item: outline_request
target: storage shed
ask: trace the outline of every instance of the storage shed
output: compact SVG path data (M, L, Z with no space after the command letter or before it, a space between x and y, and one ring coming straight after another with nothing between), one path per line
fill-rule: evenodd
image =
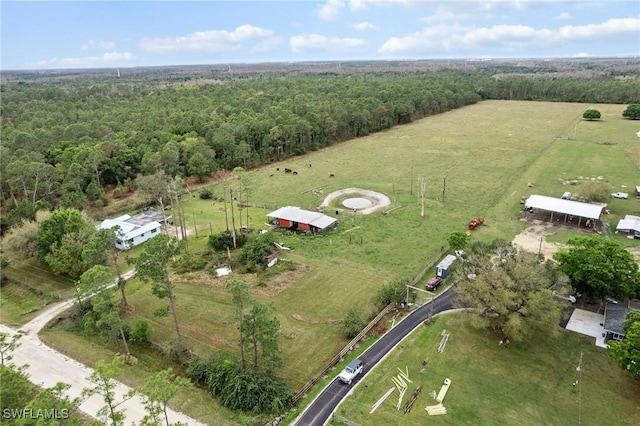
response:
M272 224L277 228L285 228L293 231L300 230L308 231L314 233L322 233L336 226L337 219L318 212L304 210L298 207L290 206L286 206L270 213L267 216Z
M627 233L631 236L636 238L640 238L640 216L626 215L625 218L620 220L616 228L616 232L623 233Z
M447 255L436 267L436 276L443 278L445 278L449 275L449 271L451 266L456 259L456 256L452 255Z

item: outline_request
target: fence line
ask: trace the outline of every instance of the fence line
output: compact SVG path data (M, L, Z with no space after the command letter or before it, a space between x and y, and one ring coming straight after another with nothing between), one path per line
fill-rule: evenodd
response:
M354 345L358 343L370 330L374 326L391 310L395 307L396 303L390 303L353 339L335 356L328 362L321 372L315 376L299 391L293 396L293 403L295 404L316 384L320 381L322 377L342 359L344 355L352 350ZM422 279L429 269L433 267L450 248L447 246L443 246L437 256L431 259L412 281L410 285L414 285Z
M294 404L304 396L326 373L328 371L336 365L344 356L346 354L352 350L354 345L358 343L370 330L374 326L395 306L395 303L390 303L354 338L335 356L330 360L320 373L319 373L311 380L298 392L293 397L293 402Z
M416 276L410 283L409 285L414 286L418 283L435 264L441 259L443 255L449 251L449 246L442 246L440 252L428 262L425 266Z

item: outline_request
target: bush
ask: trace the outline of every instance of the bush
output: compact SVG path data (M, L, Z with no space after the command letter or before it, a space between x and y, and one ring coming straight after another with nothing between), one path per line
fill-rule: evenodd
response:
M590 121L594 120L598 120L601 118L601 114L598 110L592 109L586 109L583 114L583 118Z
M163 344L161 349L164 356L170 361L179 363L184 365L188 365L191 356L190 351L186 345L181 339L176 336Z
M207 188L203 188L199 193L199 198L205 200L211 199L213 198L213 194L211 190Z
M352 339L358 335L361 332L365 325L363 318L362 310L356 307L350 309L347 313L345 317L342 322L342 331L344 336L348 339Z
M233 236L231 231L224 231L217 234L209 236L208 243L209 247L217 251L226 251L227 249L234 250L233 241ZM236 245L238 248L243 246L245 244L247 236L244 234L236 231Z
M137 318L133 324L131 332L131 340L136 343L144 346L148 346L150 344L153 331L148 321L142 318Z
M383 308L391 303L398 303L403 302L406 295L406 286L411 281L407 279L398 279L391 283L385 285L379 289L376 295L375 302L378 307Z
M193 271L199 270L203 270L206 266L209 260L205 258L206 255L198 255L191 253L185 253L178 259L175 265L177 273L182 274Z
M222 405L233 410L241 410L246 412L259 413L280 413L286 410L292 406L292 394L283 381L272 376L264 371L251 367L245 367L244 369L236 368L233 374L229 374L225 384L219 395L219 399Z

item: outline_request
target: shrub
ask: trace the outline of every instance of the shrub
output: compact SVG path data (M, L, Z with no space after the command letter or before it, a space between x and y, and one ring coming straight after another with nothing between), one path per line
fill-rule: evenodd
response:
M150 344L153 331L148 321L142 318L137 318L133 324L131 332L131 340L136 343L142 345L146 346Z
M199 193L199 198L205 200L211 199L213 198L213 194L211 190L208 188L203 188Z
M231 231L223 231L218 234L210 235L208 241L208 246L217 251L224 251L228 249L232 250L234 249L233 242L233 236ZM245 234L238 232L236 234L236 245L238 248L243 246L245 243L247 238Z
M403 301L406 295L406 286L411 281L407 279L398 279L391 283L385 285L379 289L376 295L375 301L378 307L382 308L386 306L390 303L399 303Z
M348 339L352 339L358 335L361 332L365 325L363 318L362 309L355 307L349 310L346 315L342 322L342 331L344 336Z

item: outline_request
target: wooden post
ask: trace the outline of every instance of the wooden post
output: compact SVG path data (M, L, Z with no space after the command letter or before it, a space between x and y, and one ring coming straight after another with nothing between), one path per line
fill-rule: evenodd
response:
M233 201L233 192L232 188L229 189L230 193L231 208L232 230L232 236L234 249L238 248L237 247L236 239L235 226L234 212Z
M196 221L195 210L192 210L193 221L194 225L195 234L196 238L198 237L198 233Z
M442 197L442 201L443 203L445 202L446 188L446 176L444 176L443 181Z

